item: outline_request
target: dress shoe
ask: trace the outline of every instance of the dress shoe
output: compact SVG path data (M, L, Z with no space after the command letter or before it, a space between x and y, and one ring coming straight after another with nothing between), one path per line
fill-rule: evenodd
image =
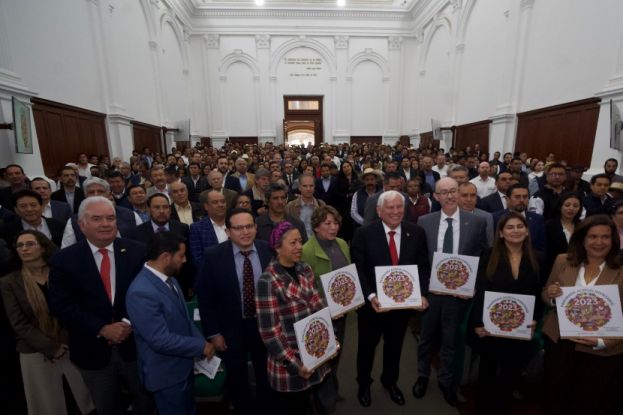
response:
M389 385L383 385L388 392L390 397L392 401L398 405L405 405L405 400L403 394L396 384L393 384Z
M424 377L418 377L418 378L412 389L413 396L419 399L423 398L426 393L428 381L428 378Z
M371 397L370 388L369 384L364 386L359 386L358 395L358 399L360 403L363 407L369 407L371 404Z
M456 407L458 404L458 398L453 388L451 387L447 387L440 384L439 383L439 387L443 394L444 400L451 406Z

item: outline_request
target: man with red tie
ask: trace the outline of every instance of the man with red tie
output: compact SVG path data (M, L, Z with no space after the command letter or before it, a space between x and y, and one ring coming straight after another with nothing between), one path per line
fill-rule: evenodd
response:
M95 404L98 414L103 415L123 413L126 409L121 400L122 384L131 395L133 414L150 414L153 410L153 403L140 384L136 362L136 349L131 324L126 311L125 298L128 287L145 262L145 245L127 239L117 238L115 209L111 201L99 195L84 200L79 209L78 222L86 239L62 250L53 258L49 277L51 310L69 332L69 348L72 360L79 368Z
M387 190L378 197L377 212L380 219L357 230L352 243L351 252L353 263L357 264L357 269L366 301L365 305L358 310L358 326L357 381L359 385L358 400L363 407L371 406L370 386L372 382L371 373L377 345L382 335L384 340L383 361L383 369L381 375L381 384L388 392L392 401L399 405L405 405L404 396L397 385L402 345L408 322L414 310L397 310L389 311L382 308L376 295L375 267L393 265L417 265L423 301L422 310L428 306L426 299L430 268L424 231L417 225L403 221L404 213L404 196L397 191Z

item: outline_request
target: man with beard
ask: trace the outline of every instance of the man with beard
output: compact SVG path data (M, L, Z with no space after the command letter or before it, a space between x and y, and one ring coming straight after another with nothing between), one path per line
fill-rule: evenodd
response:
M134 329L138 357L138 372L145 388L153 394L159 414L196 414L194 398L194 358L204 358L212 359L215 351L214 346L205 339L192 320L186 307L180 286L175 278L186 261L185 255L186 249L183 239L171 232L164 232L153 235L147 246L147 261L130 286L126 295L126 308Z
M230 174L229 165L229 161L227 157L223 156L218 158L217 163L217 169L223 176L224 189L225 188L232 190L238 193L242 192L239 179Z
M493 213L494 225L494 229L497 229L497 225L501 217L502 217L510 211L513 211L521 214L527 219L529 227L529 232L533 248L538 251L545 252L545 219L542 215L532 211L528 211L528 203L530 198L528 188L518 184L510 187L507 192L507 209Z
M623 176L616 174L616 172L618 168L618 162L615 158L611 158L607 160L606 161L604 165L604 173L610 177L612 183L613 182L623 182Z
M56 191L51 194L51 200L55 200L68 203L73 213L77 213L81 202L85 199L84 191L79 187L77 187L77 181L78 179L75 170L71 167L65 166L61 171L60 181L62 185L62 188Z

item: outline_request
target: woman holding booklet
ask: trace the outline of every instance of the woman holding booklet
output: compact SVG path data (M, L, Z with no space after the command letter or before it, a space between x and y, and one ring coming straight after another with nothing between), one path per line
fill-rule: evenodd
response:
M543 331L546 336L545 353L546 394L549 413L553 414L562 413L568 414L609 413L608 405L612 403L612 381L622 368L623 341L619 339L606 339L594 337L560 339L559 318L555 309L545 317ZM623 271L619 263L619 236L616 226L607 215L595 215L589 217L577 226L570 240L568 253L559 255L555 262L550 276L542 293L543 300L552 306L563 293L561 287L588 287L596 285L618 285L619 295L623 294Z
M515 212L510 212L499 220L493 247L480 259L474 304L471 316L471 323L478 338L477 347L480 352L479 381L479 414L502 414L507 412L509 408L508 402L512 397L512 393L520 378L522 366L530 352L530 341L514 338L493 337L484 327L483 316L485 291L533 296L538 297L541 288L538 257L531 244L527 222L523 215ZM531 328L533 333L543 307L537 302L533 319L523 323Z
M348 245L343 239L337 237L341 224L342 217L333 206L323 205L314 211L311 218L311 224L315 234L304 244L302 257L303 261L311 266L315 279L315 286L319 293L323 294L323 289L319 276L349 265L351 261ZM346 315L333 321L335 334L340 345L344 344L346 325ZM338 396L337 369L339 357L335 357L331 364L332 369L331 378L333 385L334 401Z
M269 244L276 253L276 257L268 266L258 281L256 296L256 306L259 330L268 352L268 375L270 385L276 394L275 401L276 415L307 414L312 393L331 370L328 362L316 368L312 369L304 366L301 359L294 328L294 323L324 308L324 302L314 285L314 275L310 266L301 261L302 249L302 238L300 232L291 223L284 221L277 225L270 235Z

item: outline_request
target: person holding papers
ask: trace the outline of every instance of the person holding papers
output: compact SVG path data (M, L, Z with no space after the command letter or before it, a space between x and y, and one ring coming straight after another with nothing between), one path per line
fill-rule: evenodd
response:
M561 339L557 312L553 310L544 319L543 332L546 336L544 365L546 378L547 414L609 413L606 406L613 401L612 381L622 368L623 340L607 339L589 337ZM557 257L550 276L542 293L542 299L551 306L562 294L561 287L588 287L596 285L618 285L620 296L623 292L623 271L619 263L619 235L616 227L607 215L595 215L587 218L577 226L570 240L568 252Z
M194 359L212 358L215 352L214 346L205 339L196 326L189 315L180 285L174 277L178 273L186 260L184 239L171 232L161 232L153 235L147 246L147 261L128 289L126 296L126 306L130 320L134 329L138 358L138 370L142 383L148 391L152 392L160 415L191 415L196 413L194 398Z
M276 257L268 266L258 281L256 296L256 307L259 331L268 352L268 377L270 386L275 392L275 414L280 415L305 414L308 410L311 395L330 371L330 365L326 363L314 369L306 367L302 364L295 334L294 323L324 308L325 304L314 285L314 275L310 266L301 261L303 243L299 230L286 220L276 225L269 238L269 245L276 253Z
M520 213L510 212L500 219L492 248L485 253L480 260L474 305L471 315L471 324L479 339L477 346L480 353L479 378L479 414L502 414L508 411L513 390L520 378L522 365L528 356L531 345L529 341L517 339L494 337L485 329L483 321L484 296L486 291L537 296L540 292L541 287L539 271L539 261L536 253L532 248L526 219ZM531 325L533 331L543 307L538 301L533 321L525 323Z
M303 246L302 260L310 265L314 273L315 281L315 286L319 293L323 292L320 276L348 265L351 263L348 245L343 239L337 237L341 224L342 218L338 211L332 206L325 205L316 209L311 216L311 223L314 234ZM333 325L337 339L340 345L344 343L346 324L346 315L333 321ZM334 358L332 362L332 371L331 376L334 383L335 398L337 398L338 389L337 378L337 366L340 358Z

